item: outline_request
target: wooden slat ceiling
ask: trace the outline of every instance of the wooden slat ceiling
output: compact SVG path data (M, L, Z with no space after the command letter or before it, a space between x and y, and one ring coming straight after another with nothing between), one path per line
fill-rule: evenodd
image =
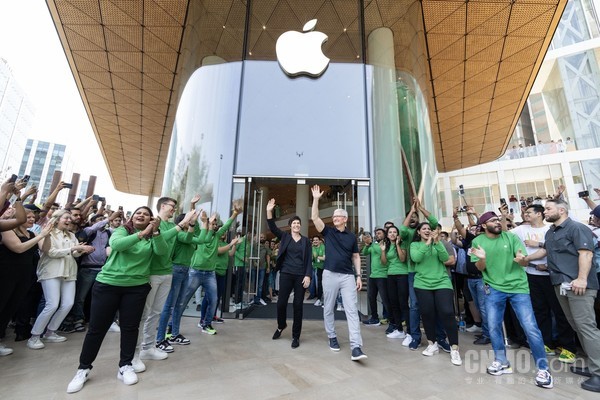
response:
M165 165L178 101L186 81L206 56L217 56L227 61L250 59L274 59L275 40L284 30L299 29L308 19L319 18L318 29L330 35L323 52L334 62L362 62L359 16L355 0L254 0L248 39L248 54L242 55L246 6L246 0L170 0L47 0L48 5L116 190L143 195L160 194ZM567 0L461 0L364 0L365 35L380 27L388 27L394 32L396 67L413 75L426 95L439 170L446 171L492 161L504 152Z

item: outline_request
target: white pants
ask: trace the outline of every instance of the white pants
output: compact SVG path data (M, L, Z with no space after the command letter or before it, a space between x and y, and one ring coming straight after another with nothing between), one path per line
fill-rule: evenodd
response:
M141 350L146 350L155 346L156 342L157 329L160 316L167 298L170 291L172 280L172 274L167 275L151 275L150 280L151 290L147 296L143 314L141 320L141 324L139 332L138 341Z
M76 281L67 281L62 278L53 278L40 281L44 294L45 304L44 308L37 318L31 332L32 335L41 335L46 328L51 331L58 329L60 325L68 314L74 303L76 287Z

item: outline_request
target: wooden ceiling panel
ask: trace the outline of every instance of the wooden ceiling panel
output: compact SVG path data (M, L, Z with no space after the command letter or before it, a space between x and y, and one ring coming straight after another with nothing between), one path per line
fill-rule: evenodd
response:
M245 0L109 0L46 0L116 188L122 191L140 194L159 194L178 100L186 81L206 55L217 55L227 60L241 60L247 4ZM427 99L439 171L445 171L491 160L490 155L501 154L509 138L567 0L500 1L496 0L371 0L365 2L364 16L365 36L380 27L387 27L393 31L397 68L408 72L418 83ZM252 2L248 47L250 59L274 59L275 40L285 30L300 30L308 19L319 18L317 29L334 32L324 47L328 56L337 62L364 62L347 54L361 54L360 24L358 4L348 0L307 0L303 1L262 0ZM481 152L486 139L495 145ZM151 141L144 146L145 137Z

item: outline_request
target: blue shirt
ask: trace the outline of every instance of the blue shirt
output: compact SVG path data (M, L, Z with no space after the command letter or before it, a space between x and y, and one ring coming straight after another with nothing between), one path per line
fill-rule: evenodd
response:
M325 225L322 233L325 240L325 256L324 269L334 272L345 274L350 274L355 275L356 272L352 263L352 257L354 253L359 253L356 236L347 229L343 231Z

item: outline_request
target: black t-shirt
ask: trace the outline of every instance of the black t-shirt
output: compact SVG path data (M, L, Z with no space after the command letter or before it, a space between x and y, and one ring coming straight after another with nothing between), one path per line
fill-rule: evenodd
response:
M472 246L472 241L477 237L467 230L466 233L466 238L462 238L463 249L467 252L466 261L466 266L468 274L468 278L482 278L482 273L476 268L475 262L471 261L471 257L468 255L468 251Z
M355 275L355 270L352 261L352 255L359 252L357 242L356 236L352 233L347 228L343 231L325 225L322 233L325 240L325 256L324 269L334 272Z
M291 239L285 254L285 258L282 263L281 272L290 274L295 275L300 275L304 276L303 247L302 240L297 241L297 242Z

